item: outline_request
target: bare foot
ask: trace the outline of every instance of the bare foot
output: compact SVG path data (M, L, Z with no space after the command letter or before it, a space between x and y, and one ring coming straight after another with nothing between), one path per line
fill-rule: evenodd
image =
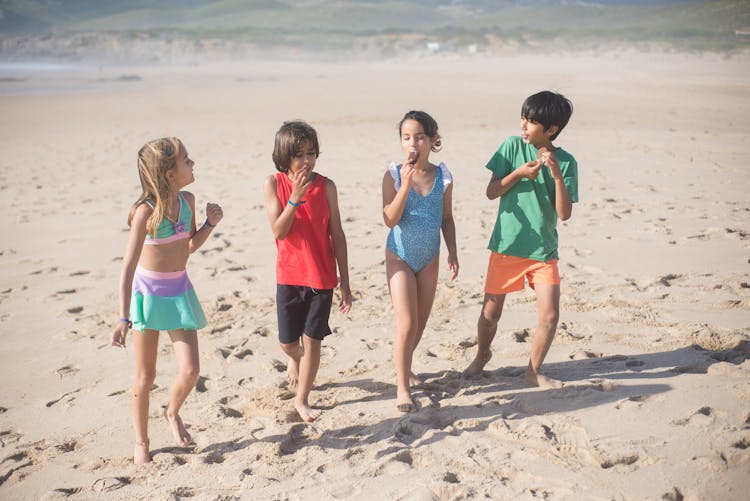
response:
M295 401L295 408L300 416L304 422L312 422L319 418L322 412L320 410L314 409L305 403L300 403Z
M467 377L473 377L477 376L481 374L485 366L492 357L492 352L488 350L487 354L480 355L478 352L474 359L468 367L464 370L463 375Z
M410 372L409 382L411 387L422 385L424 381L418 376L416 375L412 372Z
M151 458L149 450L149 441L143 442L136 442L134 449L134 464L138 465L145 464L151 462Z
M562 382L545 376L539 373L535 373L532 371L527 370L524 377L525 381L534 386L547 389L553 389L562 388L563 384Z
M164 411L164 416L167 420L169 424L176 444L181 447L187 447L193 444L192 439L185 427L179 415L169 416L166 408Z
M405 393L403 394L398 394L396 401L396 409L401 412L408 413L417 411L416 406L410 394Z
M296 390L299 380L299 361L290 358L288 363L287 370L287 385L290 390Z

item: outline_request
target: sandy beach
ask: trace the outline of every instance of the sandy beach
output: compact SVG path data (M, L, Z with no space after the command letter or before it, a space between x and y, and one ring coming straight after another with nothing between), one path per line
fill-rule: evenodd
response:
M727 55L606 50L538 56L513 53L464 57L445 55L384 61L301 62L256 60L163 66L76 66L41 70L22 66L6 69L0 85L0 197L2 240L0 244L0 499L360 499L447 500L462 499L705 500L742 499L750 488L750 207L750 53ZM127 235L126 216L139 191L135 152L149 139L174 135L183 140L193 158L199 223L208 201L221 203L225 217L205 246L192 256L187 268L210 323L200 334L201 379L181 412L197 447L175 448L162 413L176 366L168 336L162 335L156 383L152 393L150 431L154 463L140 468L132 465L133 435L130 412L133 352L108 346L117 315L117 286ZM487 246L498 205L483 196L490 173L483 167L504 137L517 134L521 102L543 88L563 92L576 110L557 142L579 160L580 198L569 221L560 224L561 315L558 332L546 361L546 373L566 383L562 389L532 389L521 381L536 320L535 295L529 290L508 297L490 361L482 377L467 379L460 375L473 356L488 256ZM275 297L275 248L263 205L262 181L272 171L273 134L284 120L304 118L318 130L322 152L315 169L336 181L348 247L354 306L347 316L334 311L311 404L324 412L314 424L300 423L285 385L285 358L277 344ZM380 183L389 161L401 159L396 123L410 109L425 109L438 120L444 148L430 159L445 162L455 176L454 207L461 269L457 281L449 282L444 246L435 306L413 366L426 382L414 391L419 411L405 416L394 409L395 378L391 356L394 321L385 278Z

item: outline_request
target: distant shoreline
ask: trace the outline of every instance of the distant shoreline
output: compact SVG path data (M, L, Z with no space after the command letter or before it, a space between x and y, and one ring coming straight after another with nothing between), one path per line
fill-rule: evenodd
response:
M208 60L214 61L259 60L277 59L284 60L334 60L343 56L363 60L385 60L437 55L473 56L547 52L552 53L606 52L626 50L693 54L714 53L731 56L750 50L750 41L737 47L720 49L709 46L703 48L679 47L669 43L648 41L632 42L613 40L594 40L571 42L566 39L545 39L485 37L483 42L455 40L450 38L438 41L435 37L423 34L349 35L336 34L324 40L301 42L282 38L271 43L248 38L199 38L177 33L156 34L149 32L78 32L69 33L0 34L0 62L6 65L31 63L43 65L88 64L186 64Z

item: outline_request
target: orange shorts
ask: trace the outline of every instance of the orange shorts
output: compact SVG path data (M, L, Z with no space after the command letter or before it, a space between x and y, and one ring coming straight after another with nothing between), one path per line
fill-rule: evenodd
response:
M535 284L560 285L560 279L557 259L552 259L543 262L530 259L491 252L485 286L485 293L492 294L504 294L524 290L524 278L528 279L529 286L534 290Z

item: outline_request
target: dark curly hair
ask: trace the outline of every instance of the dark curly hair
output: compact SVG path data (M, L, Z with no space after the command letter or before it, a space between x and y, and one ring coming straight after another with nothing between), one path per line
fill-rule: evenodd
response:
M428 137L433 138L438 137L435 145L431 147L431 151L436 152L441 149L441 138L438 132L438 124L430 115L423 111L412 110L412 111L407 112L398 124L399 136L401 135L403 123L407 120L415 120L422 126L425 133Z

